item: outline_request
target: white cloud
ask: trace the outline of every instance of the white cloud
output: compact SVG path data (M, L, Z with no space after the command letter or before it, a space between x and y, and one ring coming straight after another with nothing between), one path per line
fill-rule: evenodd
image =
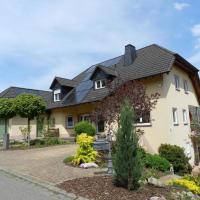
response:
M193 26L191 30L193 35L196 37L200 37L200 24L197 24Z
M190 4L186 3L175 2L174 4L174 8L179 11L180 11L190 6Z
M197 66L198 67L200 67L200 24L198 24L194 25L191 29L191 32L194 37L195 41L195 44L194 45L196 50L194 54L195 55L193 55L189 58L190 62Z
M161 18L159 12L144 12L144 10L160 10L160 4L164 1L160 0L151 1L148 4L146 0L137 1L121 0L117 1L113 0L104 0L100 1L96 0L86 0L82 1L78 0L71 1L63 0L56 1L52 0L34 1L18 0L6 1L8 0L1 0L0 5L0 20L1 28L0 33L0 67L5 65L1 63L5 59L15 61L19 64L11 71L26 71L23 79L19 76L17 80L9 79L0 80L0 82L6 81L9 86L11 81L18 85L26 87L35 87L44 89L49 87L49 84L54 76L61 76L71 78L86 68L95 63L124 53L124 46L128 43L132 43L138 48L150 43L163 43L167 42L162 31L159 27L158 22Z

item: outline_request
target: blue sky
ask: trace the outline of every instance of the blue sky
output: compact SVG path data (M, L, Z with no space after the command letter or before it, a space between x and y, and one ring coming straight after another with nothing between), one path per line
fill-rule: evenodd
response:
M200 68L200 0L185 0L181 1L165 0L85 0L71 0L0 0L0 91L10 86L17 86L41 89L48 89L53 78L57 76L72 78L87 67L107 59L120 55L124 53L124 46L129 43L135 45L137 49L153 43L156 43L179 53L197 67Z

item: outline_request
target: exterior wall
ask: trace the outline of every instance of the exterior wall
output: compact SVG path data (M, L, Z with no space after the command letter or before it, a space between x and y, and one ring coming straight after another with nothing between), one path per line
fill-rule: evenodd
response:
M163 80L159 82L147 83L147 92L150 93L157 91L161 94L161 96L156 106L156 109L153 110L151 114L152 122L150 127L142 127L145 133L141 140L141 144L145 145L148 150L156 153L159 146L163 143L175 144L179 146L184 147L186 154L191 157L191 164L194 160L194 156L193 147L191 141L189 137L190 132L189 111L188 106L191 105L200 107L195 93L194 88L188 74L179 68L174 66L170 73L163 75ZM178 109L178 121L179 123L176 127L173 123L172 107L174 107ZM176 91L174 83L174 76L175 74L179 76L180 82L180 91ZM183 119L182 109L186 109L187 111L188 124L184 126ZM183 86L183 79L188 81L189 94L185 94Z
M57 109L52 110L51 118L52 117L56 118L55 119L55 128L59 128L60 136L61 137L69 137L74 135L74 133L73 128L66 128L66 118L69 114L71 116L72 114L74 121L74 125L77 121L78 123L78 116L82 114L87 114L91 113L94 108L94 104L82 104L82 105L70 107Z
M28 121L26 118L22 118L18 116L15 117L9 120L9 127L10 139L20 140L23 139L20 129L20 127L27 127ZM31 139L32 139L36 138L36 134L37 130L36 125L36 120L31 120Z

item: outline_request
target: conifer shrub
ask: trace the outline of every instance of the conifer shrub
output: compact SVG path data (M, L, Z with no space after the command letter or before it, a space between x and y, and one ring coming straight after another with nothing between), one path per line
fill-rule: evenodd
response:
M133 127L134 117L134 112L132 107L128 101L129 100L125 100L122 106L120 114L120 120L119 124L120 124L117 134L116 143L116 151L113 157L114 174L113 181L116 186L119 186L127 188L130 190L133 189L137 189L139 186L139 181L141 177L141 173L142 169L140 160L138 152L138 136L137 136L135 128Z

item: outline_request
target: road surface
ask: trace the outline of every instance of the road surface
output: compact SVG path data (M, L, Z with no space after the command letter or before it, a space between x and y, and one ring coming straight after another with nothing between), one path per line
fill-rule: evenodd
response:
M46 189L34 184L27 181L25 181L14 176L6 174L6 173L0 171L0 200L72 200L68 198L56 193L54 193Z

